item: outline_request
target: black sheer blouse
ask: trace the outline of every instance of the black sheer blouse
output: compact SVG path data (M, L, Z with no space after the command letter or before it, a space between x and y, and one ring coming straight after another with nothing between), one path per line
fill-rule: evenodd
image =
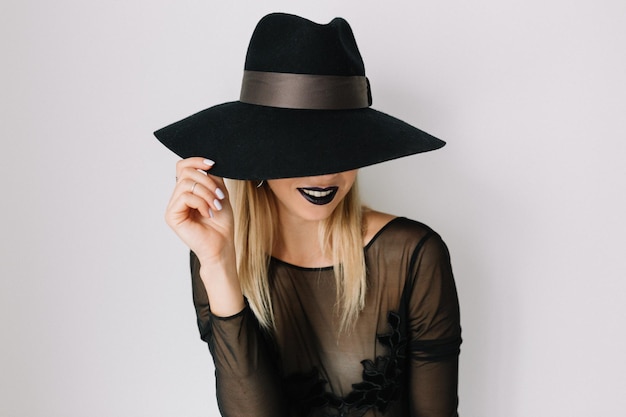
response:
M210 314L206 292L199 276L199 262L192 252L191 261L194 300L201 337L208 343L216 368L218 404L223 416L269 417L376 416L457 417L458 354L461 341L458 301L447 248L439 235L423 224L403 218L396 218L387 224L364 249L368 274L368 287L365 307L351 331L339 334L335 307L336 287L332 268L302 268L272 258L270 265L271 290L277 326L271 334L262 330L249 306L233 317L221 318Z

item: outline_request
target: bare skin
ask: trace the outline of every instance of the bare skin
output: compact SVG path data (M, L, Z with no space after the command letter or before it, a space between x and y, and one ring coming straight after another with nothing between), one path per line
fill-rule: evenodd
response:
M176 166L177 183L166 210L165 218L167 223L193 252L198 256L201 266L200 274L207 292L213 314L223 317L231 316L241 311L245 305L237 274L234 241L234 225L232 208L228 199L228 192L221 178L205 174L197 170L210 171L212 163L202 158L188 158L178 162Z
M200 274L208 295L212 313L221 317L231 316L241 311L245 305L237 274L234 241L234 220L227 190L222 179L203 172L209 172L213 164L210 160L195 157L179 161L176 166L177 182L165 214L166 222L189 248L198 256L201 265ZM318 267L331 265L332 261L323 254L317 244L317 240L309 237L317 235L319 222L327 218L347 193L354 182L356 170L341 173L311 177L269 180L268 185L277 197L279 207L278 214L281 233L271 255L288 262L305 267ZM323 188L331 186L339 187L336 196L330 203L322 205L311 204L299 193L298 188L315 187ZM384 225L395 216L368 210L364 215L365 226L364 245L368 243Z
M330 216L349 191L354 183L357 172L354 170L340 173L319 176L271 180L267 183L277 200L279 228L280 233L273 249L273 256L286 262L304 267L321 267L332 265L332 259L322 252L317 239L310 237L317 236L319 223ZM337 193L330 203L322 205L316 205L311 203L304 198L299 190L303 188L314 188L325 189L329 187L337 187Z

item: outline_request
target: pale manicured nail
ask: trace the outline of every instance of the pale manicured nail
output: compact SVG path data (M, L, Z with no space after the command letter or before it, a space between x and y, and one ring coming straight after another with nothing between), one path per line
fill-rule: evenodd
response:
M204 159L203 162L204 164L209 166L213 166L215 162L209 159Z
M214 216L214 214L211 208L209 208L209 214L212 219Z
M218 199L222 200L226 197L220 188L216 188L215 193L217 195Z
M217 210L222 210L222 205L219 200L215 199L217 200L214 200L214 204Z

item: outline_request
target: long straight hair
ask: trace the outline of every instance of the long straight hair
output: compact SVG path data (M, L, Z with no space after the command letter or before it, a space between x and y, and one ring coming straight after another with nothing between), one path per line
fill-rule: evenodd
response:
M270 258L274 244L278 236L278 212L275 197L269 186L257 187L252 181L229 180L228 185L231 191L235 220L235 243L238 272L242 290L259 322L265 329L273 329L275 324L270 279L268 272ZM350 190L328 218L319 224L318 241L323 254L331 256L336 284L336 312L338 317L340 333L350 329L364 306L367 283L363 244L364 229L363 220L363 210L360 201L356 180Z

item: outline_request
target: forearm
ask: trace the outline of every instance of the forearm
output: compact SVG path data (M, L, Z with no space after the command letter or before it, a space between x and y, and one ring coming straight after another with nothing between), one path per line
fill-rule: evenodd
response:
M447 247L438 235L432 235L425 242L419 255L410 304L411 328L410 340L411 364L412 417L456 417L458 402L458 364L461 341L461 333L459 305Z
M217 259L204 259L200 260L200 277L204 285L212 314L219 317L230 317L242 311L245 305L243 296L237 273L234 250L232 254L229 253Z
M257 321L249 307L245 307L244 310L232 317L222 318L212 317L213 336L209 342L209 346L213 356L216 372L216 383L218 404L223 417L240 416L271 417L281 417L285 415L281 383L273 357L263 333L259 326Z
M214 361L218 402L223 417L237 416L280 417L285 415L283 410L280 380L272 351L264 333L250 308L246 305L238 285L233 287L232 282L222 278L232 278L227 269L217 267L216 263L205 260L203 267L197 256L192 252L191 257L192 289L201 338L208 343ZM210 305L207 290L215 290L219 288L212 279L224 285L233 297L230 302L226 302L227 296L216 291L212 296L211 303L217 302L221 306L219 311ZM236 304L241 296L241 308ZM225 312L236 311L232 315Z
M411 417L457 417L458 397L458 357L455 356L447 359L435 362L425 362L412 359L411 374Z

